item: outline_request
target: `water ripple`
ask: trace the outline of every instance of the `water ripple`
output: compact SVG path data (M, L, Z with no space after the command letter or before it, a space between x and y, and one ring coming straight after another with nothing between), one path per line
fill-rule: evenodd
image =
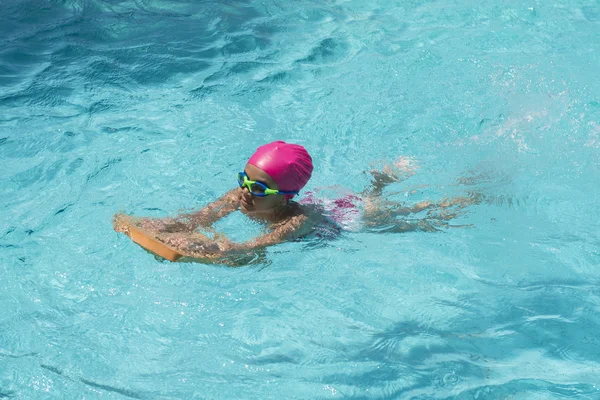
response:
M548 4L429 2L336 1L328 3L235 0L231 2L79 0L40 2L11 0L0 2L0 171L0 263L1 279L0 398L24 398L101 396L131 398L393 398L597 398L599 281L598 178L598 143L597 10L588 3ZM258 145L278 138L308 146L316 167L309 188L342 184L359 193L368 184L370 163L406 155L418 161L418 172L407 181L389 184L389 200L408 202L471 194L483 200L456 220L472 228L431 233L327 232L319 237L272 247L257 254L252 266L230 269L208 265L159 262L110 228L111 216L118 210L158 216L201 207L235 185L235 173ZM248 232L236 221L231 229L241 235Z

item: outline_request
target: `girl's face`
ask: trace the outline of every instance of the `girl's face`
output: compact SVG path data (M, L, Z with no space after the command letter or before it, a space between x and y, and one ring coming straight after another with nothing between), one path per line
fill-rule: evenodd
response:
M253 196L246 187L240 187L240 207L243 212L255 212L257 213L273 211L286 204L286 200L284 196L279 194L268 195L263 197ZM270 189L279 190L278 186L268 174L254 165L247 164L244 170L249 180L258 181L264 184Z

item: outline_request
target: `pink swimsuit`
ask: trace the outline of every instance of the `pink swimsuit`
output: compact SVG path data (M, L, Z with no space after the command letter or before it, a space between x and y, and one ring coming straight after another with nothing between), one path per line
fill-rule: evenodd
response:
M362 214L362 204L363 200L359 197L352 194L347 194L340 198L334 200L318 198L316 197L314 192L308 191L303 199L298 203L315 205L323 208L325 215L335 222L338 226L344 230L352 231L356 231L360 229L360 221Z

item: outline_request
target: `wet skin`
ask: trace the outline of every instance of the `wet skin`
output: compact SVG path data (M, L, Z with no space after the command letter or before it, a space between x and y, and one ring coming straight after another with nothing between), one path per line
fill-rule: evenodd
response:
M250 192L247 187L240 188L237 189L240 197L240 210L246 214L255 214L256 217L269 218L272 214L276 214L286 208L287 202L284 196L279 194L264 196L266 197L253 196ZM268 174L261 169L251 164L247 164L244 170L249 180L258 181L266 185L269 189L279 190L279 187Z

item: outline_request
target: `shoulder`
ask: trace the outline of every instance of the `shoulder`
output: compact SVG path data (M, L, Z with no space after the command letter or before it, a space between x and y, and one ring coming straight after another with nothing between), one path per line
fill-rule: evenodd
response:
M320 214L320 212L313 205L309 204L302 204L295 202L290 202L289 204L288 219L295 222L307 222L311 220L314 216Z
M300 204L293 202L295 203L290 204L290 208L285 218L276 223L271 226L271 229L280 231L295 232L301 236L311 231L314 226L320 224L324 217L317 209L308 205Z
M318 204L314 204L308 203L307 204L301 203L294 203L295 209L299 217L305 222L319 223L324 217L323 209Z

